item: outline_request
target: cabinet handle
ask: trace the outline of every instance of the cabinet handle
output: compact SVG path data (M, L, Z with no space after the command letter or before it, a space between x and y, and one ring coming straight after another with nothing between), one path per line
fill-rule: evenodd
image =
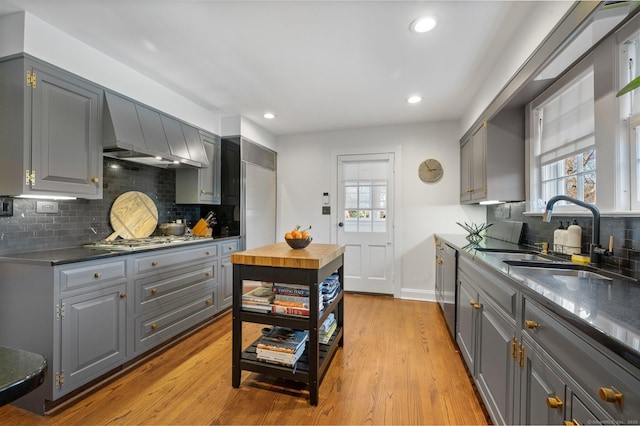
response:
M517 357L517 347L518 341L517 337L514 336L512 339L511 344L511 352L512 358L516 359Z
M211 277L211 273L210 272L206 272L205 274L207 277Z
M205 189L201 189L201 191L199 191L203 194L206 192Z
M526 320L525 323L526 328L536 330L540 325L540 324L534 321L530 320Z
M519 346L518 359L518 364L520 367L524 367L525 363L525 348L523 344L521 342Z
M224 264L221 264L221 267L224 268L226 267L226 264L222 263Z
M97 177L93 177L92 179L91 177L91 182L94 183L99 183L99 178Z
M153 330L157 329L158 325L156 323L152 323L151 328Z
M121 292L119 295L121 299L126 298L127 295L126 292Z
M480 309L482 305L477 302L473 300L470 301L470 306L471 306L475 309Z
M205 254L208 256L211 254L210 251L206 251Z
M467 189L466 193L467 192L468 193L472 193L473 191L473 189Z
M212 300L208 299L206 301L206 305L212 305Z
M622 409L624 398L623 394L612 388L608 388L600 387L599 390L599 395L600 399L606 402L612 402L618 404Z
M560 409L562 409L563 405L563 401L561 400L556 396L554 397L549 397L546 399L546 403L549 408Z
M101 277L101 273L100 272L96 272L95 274L94 272L94 278L98 279L99 278Z
M577 420L574 419L570 421L568 420L564 421L564 425L567 426L580 426L580 425Z
M436 264L439 265L443 264L443 263L442 259L436 259Z
M151 294L155 294L153 295L157 294L158 290L156 288L152 288L151 290Z
M158 264L158 262L156 261L154 261L150 264L153 266L157 266Z

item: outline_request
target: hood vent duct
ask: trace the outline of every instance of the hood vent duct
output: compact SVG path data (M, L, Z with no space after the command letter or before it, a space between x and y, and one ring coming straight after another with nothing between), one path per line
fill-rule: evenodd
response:
M116 94L105 91L105 114L103 124L103 154L107 156L158 167L204 167L209 164L199 130L194 127Z

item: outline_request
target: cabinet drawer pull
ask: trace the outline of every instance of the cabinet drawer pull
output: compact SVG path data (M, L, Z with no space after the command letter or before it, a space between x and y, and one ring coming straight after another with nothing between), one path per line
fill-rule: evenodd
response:
M482 305L477 302L473 300L470 301L470 306L471 306L475 309L480 309Z
M221 264L221 267L224 268L226 267L226 264L222 263L224 264Z
M204 274L208 277L211 277L212 273L211 275L211 272L207 272Z
M526 328L536 330L539 326L540 324L535 321L530 320L526 320L525 323Z
M158 325L156 323L152 323L151 325L151 329L153 330L157 329Z
M548 397L546 401L547 406L550 408L558 409L562 409L563 405L563 401L561 400L556 396L554 397Z
M212 305L212 300L208 299L206 301L206 305Z
M99 178L97 177L93 177L92 179L91 177L91 182L94 183L99 183Z
M211 253L210 251L206 251L205 253L208 257Z
M201 189L201 191L199 191L203 194L207 192L206 191L205 189Z
M151 264L151 266L157 266L158 264L158 262L157 261L153 261Z
M623 394L619 392L614 388L608 388L601 387L599 390L599 395L600 399L606 402L612 402L622 407L623 405L624 398Z
M121 299L126 298L127 295L126 292L121 292L119 296L120 296Z
M227 249L229 250L227 251L232 251L234 249L233 246L229 246Z
M156 288L152 288L151 290L151 294L155 294L153 295L157 294L158 290Z
M94 272L94 278L98 279L99 278L101 277L101 273L100 272L96 272L95 274Z
M580 426L580 425L577 420L574 419L570 421L568 420L564 421L564 425L567 426Z
M439 265L443 264L443 263L442 259L436 259L436 264Z

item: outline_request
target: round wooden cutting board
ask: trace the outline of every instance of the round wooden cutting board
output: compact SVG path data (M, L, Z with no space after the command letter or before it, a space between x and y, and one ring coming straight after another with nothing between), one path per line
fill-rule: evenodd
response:
M155 231L158 221L158 211L156 206L152 199L142 192L136 191L130 191L122 194L116 198L111 208L110 215L110 223L115 232L105 239L112 240L119 236L126 239L137 238L144 238L149 236Z

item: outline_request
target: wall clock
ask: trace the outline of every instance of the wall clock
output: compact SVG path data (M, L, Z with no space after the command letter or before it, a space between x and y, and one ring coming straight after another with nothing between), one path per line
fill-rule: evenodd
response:
M418 172L419 178L424 182L435 182L439 180L443 175L443 169L441 164L438 160L430 158L432 159L427 159L420 164Z

